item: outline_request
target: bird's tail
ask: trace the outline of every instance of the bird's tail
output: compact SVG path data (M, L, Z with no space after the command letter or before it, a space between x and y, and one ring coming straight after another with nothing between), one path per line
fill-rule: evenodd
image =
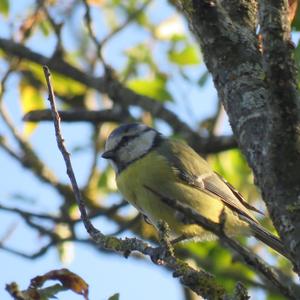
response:
M254 237L255 237L276 251L280 254L289 259L290 259L290 257L283 244L280 239L268 231L263 227L259 224L251 220L247 220L253 233Z

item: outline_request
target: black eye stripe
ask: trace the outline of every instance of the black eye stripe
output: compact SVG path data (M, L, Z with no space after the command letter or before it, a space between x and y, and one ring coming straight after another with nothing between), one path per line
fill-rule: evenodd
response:
M125 145L131 140L132 140L137 137L139 136L137 135L133 135L135 136L126 136L122 137L122 138L119 143L118 143L114 149L114 151L118 151L119 149Z
M139 137L142 134L149 131L153 130L154 129L148 127L143 130L133 135L126 135L122 137L120 141L113 150L114 151L116 152L117 151L122 147L128 143L130 141L134 139Z

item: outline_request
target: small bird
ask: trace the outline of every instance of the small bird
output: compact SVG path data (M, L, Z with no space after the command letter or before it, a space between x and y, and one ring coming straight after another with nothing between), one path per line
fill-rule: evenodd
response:
M280 240L260 225L252 213L260 211L248 204L239 192L223 178L212 170L206 161L184 142L166 138L156 130L140 123L133 123L119 126L108 137L102 157L110 161L116 173L116 182L119 190L126 200L130 203L150 221L155 227L159 227L159 221L163 220L169 225L172 237L177 240L182 237L186 239L205 240L216 238L213 234L196 224L188 223L179 212L162 201L162 197L175 200L191 208L199 214L216 223L223 222L222 225L226 234L231 237L241 235L254 236L284 256L288 256Z

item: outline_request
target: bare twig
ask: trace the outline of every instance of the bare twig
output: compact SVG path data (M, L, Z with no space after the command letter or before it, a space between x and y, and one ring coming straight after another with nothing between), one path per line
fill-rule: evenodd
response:
M58 147L61 152L66 164L67 169L67 173L70 179L74 193L75 198L80 210L81 216L87 231L94 238L98 239L102 234L93 226L88 217L86 209L82 199L80 190L77 183L71 163L70 157L68 152L64 144L64 140L61 134L60 117L57 110L55 101L55 97L51 82L50 76L51 76L50 72L47 66L43 66L43 68L47 84L49 95L48 99L50 102L53 119Z
M98 58L102 61L103 65L106 66L106 64L103 58L102 53L101 51L105 43L106 43L114 36L125 28L142 13L151 2L153 0L149 0L145 1L141 7L131 14L129 16L124 23L123 23L116 28L104 38L99 42L93 30L92 25L92 19L90 10L90 6L86 0L82 0L83 3L85 8L86 13L85 14L85 20L88 31L91 38L96 48Z
M7 252L27 259L31 259L33 260L44 255L51 247L55 245L55 243L51 241L49 243L42 247L37 251L31 254L25 253L0 244L0 249L1 249Z
M0 245L4 244L8 239L12 236L16 229L18 224L16 223L18 222L15 222L9 226L6 230L4 234L0 239Z
M141 14L147 7L152 1L153 0L146 0L141 6L141 7L136 10L136 11L129 15L125 22L121 24L117 27L110 33L104 38L101 40L100 45L102 49L104 45L105 44L113 37L117 34L124 29Z
M106 64L103 58L101 50L102 50L101 44L99 42L93 30L92 25L92 19L90 11L90 7L86 0L84 0L82 1L85 7L85 21L88 31L89 35L93 42L96 48L97 56L101 61L106 70Z
M22 151L19 155L8 143L4 137L0 137L0 145L8 154L14 158L19 162L25 167L29 169L35 173L39 179L50 184L58 190L60 194L64 195L65 197L69 196L70 189L65 185L60 183L53 173L48 168L40 159L29 143L22 135L15 126L13 121L11 117L2 100L3 96L5 92L5 84L8 77L15 68L15 63L7 71L2 78L1 82L0 93L0 115L14 138L18 144Z
M8 207L1 204L0 205L0 210L1 210L18 214L18 215L23 216L27 218L35 218L53 221L54 222L59 222L66 221L59 217L54 216L49 214L42 214L31 212L21 209L14 207Z
M41 6L51 25L56 36L56 45L55 49L54 56L59 55L57 56L61 56L64 50L63 51L62 39L61 34L63 26L63 23L56 23L49 12L44 2L46 1L43 1L40 0L38 1Z
M20 155L10 146L12 145L9 145L7 139L2 135L0 135L0 147L2 147L2 149L10 155L10 156L18 161L22 161L22 159Z

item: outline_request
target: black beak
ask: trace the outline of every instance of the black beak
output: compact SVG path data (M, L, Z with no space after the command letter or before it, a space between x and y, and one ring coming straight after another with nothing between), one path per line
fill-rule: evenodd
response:
M107 159L113 159L114 157L114 152L110 150L105 152L101 155L102 158Z

